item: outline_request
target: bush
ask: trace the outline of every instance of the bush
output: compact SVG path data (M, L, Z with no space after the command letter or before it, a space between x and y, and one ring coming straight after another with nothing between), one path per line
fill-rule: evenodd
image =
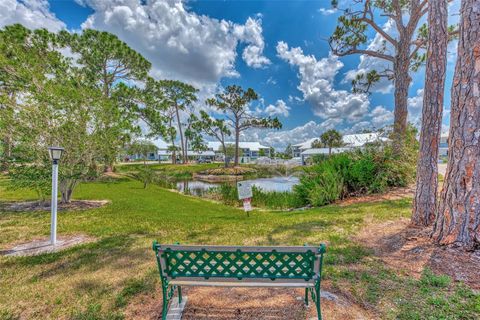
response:
M311 167L305 169L305 174L301 177L300 182L294 189L296 194L303 203L318 206L324 205L349 196L385 192L388 188L405 186L414 181L416 157L416 143L411 142L401 158L394 156L390 145L374 144L349 152L333 155L328 158L320 157L314 159L315 164Z
M206 170L202 172L200 172L201 174L210 175L234 175L238 176L243 175L256 173L256 170L252 168L246 167L230 167L226 168L218 168Z

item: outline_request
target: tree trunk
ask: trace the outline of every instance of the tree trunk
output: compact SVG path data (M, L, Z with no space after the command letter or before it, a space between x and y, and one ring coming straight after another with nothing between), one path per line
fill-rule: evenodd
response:
M235 128L235 150L234 157L235 155L234 163L234 167L238 166L239 162L239 137L240 131L237 125Z
M439 146L442 122L446 68L446 59L448 39L447 24L447 4L445 0L430 0L428 4L429 8L428 24L429 28L426 73L422 117L422 125L420 137L420 149L417 167L416 182L416 191L413 206L413 211L411 220L412 224L419 226L427 226L434 223L437 200L438 178L438 158Z
M228 164L226 152L227 150L224 142L222 142L222 145L224 157L224 168L227 168L228 166Z
M444 245L450 244L468 249L480 248L480 2L476 0L463 0L461 6L461 14L458 49L458 53L451 95L452 97L451 108L448 164L446 176L441 195L438 212L432 236L437 243Z
M182 130L182 126L180 120L178 105L176 103L175 105L175 109L177 121L178 128L180 137L180 141L183 163L186 163L186 150L184 150L185 146L184 143L184 139Z
M409 62L410 64L409 56L410 52L409 45L402 45L400 41L398 52L395 58L394 69L395 74L394 87L394 101L395 105L394 112L393 141L393 147L394 153L399 157L402 153L407 127L408 107L408 92L411 79L409 73Z

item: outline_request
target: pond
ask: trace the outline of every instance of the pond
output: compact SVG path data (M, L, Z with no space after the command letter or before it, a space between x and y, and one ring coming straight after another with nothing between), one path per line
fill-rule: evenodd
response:
M288 192L292 191L294 185L299 184L299 178L294 176L275 176L275 177L246 180L244 181L250 182L252 186L255 186L260 189L267 192L275 191L280 192ZM206 182L202 181L194 180L186 180L177 182L176 187L178 191L198 196L204 195L209 189L214 187L218 187L221 183Z

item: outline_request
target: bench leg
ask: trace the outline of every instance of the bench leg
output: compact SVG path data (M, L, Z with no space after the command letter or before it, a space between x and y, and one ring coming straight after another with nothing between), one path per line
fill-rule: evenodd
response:
M309 292L309 289L307 288L305 288L305 299L304 301L306 306L310 305L309 304L308 296Z
M182 287L178 286L178 300L180 305L182 302L182 293L181 288Z
M167 291L168 287L163 285L162 286L163 303L162 312L162 320L166 320L168 311L168 306L169 302L168 297L168 293Z
M315 300L316 308L317 312L318 320L322 320L321 310L320 297L320 284L319 282L315 284Z

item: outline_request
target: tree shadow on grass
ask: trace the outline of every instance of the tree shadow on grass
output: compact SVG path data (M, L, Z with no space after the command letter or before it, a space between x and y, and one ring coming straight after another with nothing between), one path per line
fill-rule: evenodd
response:
M67 249L63 251L39 255L38 256L20 257L11 258L0 264L0 268L31 267L40 266L44 266L42 271L37 274L32 275L35 279L46 278L59 275L68 276L81 268L88 270L85 272L92 272L107 267L117 269L123 269L134 264L134 261L146 260L147 250L140 248L131 249L136 239L132 237L119 235L117 236L107 237L95 242L88 243Z

